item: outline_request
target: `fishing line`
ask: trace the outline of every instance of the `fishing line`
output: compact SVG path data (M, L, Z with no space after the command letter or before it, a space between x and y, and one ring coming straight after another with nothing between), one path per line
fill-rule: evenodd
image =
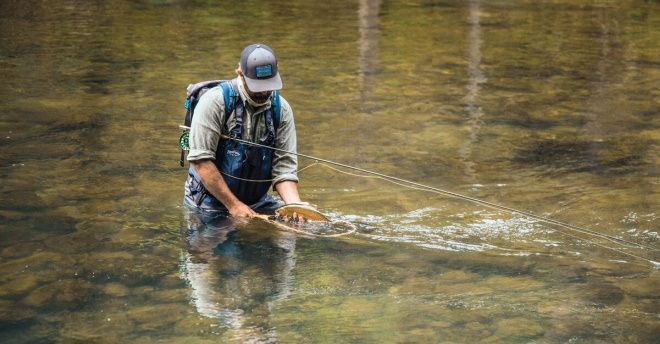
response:
M656 252L660 250L649 246L610 235L601 233L582 227L534 214L530 212L517 209L449 191L408 180L361 168L301 153L297 153L274 147L267 146L241 139L221 134L221 138L230 140L258 147L265 148L284 153L299 156L316 161L303 169L319 164L343 173L359 177L366 177L377 178L405 187L418 190L432 192L460 199L492 208L522 215L540 221L551 224L580 233L597 237L624 246ZM658 267L660 263L629 253L593 242L593 244L606 248L640 259L647 261ZM368 174L373 176L360 175L333 168L328 165L333 165L357 171ZM179 126L186 131L191 128L184 126ZM580 238L583 241L588 239Z
M563 234L574 238L580 240L586 241L594 245L617 252L621 254L625 255L642 260L648 262L656 268L660 268L660 262L655 261L635 254L631 253L615 248L608 246L589 240L587 240L578 236L571 234L567 232L562 232Z
M622 245L634 248L639 248L655 252L660 251L660 249L653 248L636 242L601 233L582 227L574 225L553 219L537 215L527 211L520 210L506 206L501 205L449 191L381 173L364 169L333 161L312 156L307 154L297 153L236 138L232 138L226 135L221 135L222 139L227 139L259 147L272 149L272 150L303 157L314 160L318 163L323 161L325 167L331 167L325 164L334 165L368 174L373 175L373 178L379 178L405 187L412 188L410 185L415 186L415 189L432 192L457 198L496 209L518 214L540 221L552 224L581 233L594 236ZM361 175L365 178L370 176ZM356 174L351 174L356 176L362 176ZM349 172L341 171L344 174Z
M563 232L563 234L574 238L579 240L583 240L588 242L592 244L603 248L612 250L621 254L640 259L648 262L657 267L660 267L660 263L628 252L623 251L619 249L611 247L577 236L571 234L567 232ZM333 167L325 164L317 163L318 164L325 167L341 173L349 175L358 177L371 178L376 178L381 179L394 184L413 189L423 191L438 193L433 190L426 189L415 187L413 187L377 176L373 176L363 175L347 172ZM611 241L613 241L618 244L622 244L618 242L607 238L607 235L603 235L604 237L599 233L590 231L594 233L586 232L582 232L582 233L600 236ZM638 248L645 248L643 245L635 243L632 244L638 245ZM658 251L652 248L648 248L651 250ZM580 229L575 231L581 232ZM521 214L523 212L517 211ZM307 167L313 166L313 164Z
M235 176L232 175L220 170L218 170L221 174L234 179L243 181L252 182L274 182L276 178L268 179L248 179ZM314 162L310 164L309 165L295 171L293 172L295 173L299 173L316 165L321 164L317 162Z

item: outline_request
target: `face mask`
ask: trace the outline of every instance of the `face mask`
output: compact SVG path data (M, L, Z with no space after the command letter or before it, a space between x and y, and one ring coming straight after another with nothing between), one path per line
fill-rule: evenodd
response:
M254 107L258 107L266 105L270 101L271 91L266 92L254 93L248 92L248 89L245 84L244 78L240 76L238 86L239 86L239 90L249 104Z

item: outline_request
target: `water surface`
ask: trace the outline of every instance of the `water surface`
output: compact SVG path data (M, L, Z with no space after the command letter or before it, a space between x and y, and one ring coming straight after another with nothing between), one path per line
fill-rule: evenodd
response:
M201 1L29 1L0 2L0 120L2 196L0 211L0 341L7 343L64 342L477 342L654 342L660 332L659 273L646 259L658 261L660 186L660 86L660 20L658 4L652 1L428 1L242 2L240 6ZM231 78L242 47L258 40L275 47L285 87L282 93L294 108L300 152L370 169L542 215L645 246L635 248L448 197L315 166L301 173L300 195L334 217L356 223L359 234L340 239L311 239L296 236L259 221L201 223L181 206L185 169L179 167L177 142L187 84L205 79Z

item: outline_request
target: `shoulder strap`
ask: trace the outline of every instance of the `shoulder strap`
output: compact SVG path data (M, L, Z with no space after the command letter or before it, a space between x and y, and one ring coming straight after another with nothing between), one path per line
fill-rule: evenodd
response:
M281 105L279 93L276 89L276 91L273 91L272 98L273 118L275 131L279 127L281 115Z
M235 99L237 95L234 89L233 84L233 80L223 82L219 84L223 92L224 101L225 107L225 121L233 111ZM280 100L279 91L275 90L277 91L273 91L272 100L272 104L274 119L274 126L277 131L280 123L281 113L281 104Z
M227 81L225 82L219 83L223 93L225 109L225 122L229 116L233 111L234 104L234 100L236 96L236 92L235 92L231 81Z

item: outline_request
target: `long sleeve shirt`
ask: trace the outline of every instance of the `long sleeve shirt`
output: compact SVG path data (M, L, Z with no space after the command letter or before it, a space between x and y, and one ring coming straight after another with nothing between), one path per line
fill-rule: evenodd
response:
M206 92L200 99L195 108L190 130L189 143L190 148L187 160L194 161L207 159L214 160L221 134L228 135L232 128L236 125L235 114L231 113L225 122L225 107L223 93L220 87L214 87ZM295 153L297 143L293 112L288 102L280 95L281 111L279 125L277 129L275 147L281 149ZM263 112L271 106L270 102L255 108L248 103L241 93L237 92L246 107L243 116L243 130L242 139L253 142L265 132L266 128ZM297 155L274 151L272 173L273 185L286 180L298 182L297 171ZM226 123L226 127L222 124Z

